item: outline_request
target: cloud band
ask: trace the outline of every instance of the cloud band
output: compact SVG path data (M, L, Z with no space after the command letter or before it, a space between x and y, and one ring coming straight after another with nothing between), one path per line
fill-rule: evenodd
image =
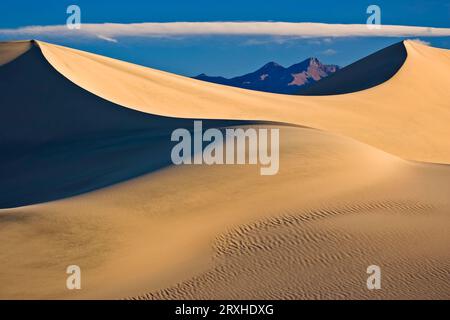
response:
M54 37L93 37L115 42L116 37L160 37L214 35L243 36L285 36L306 38L323 37L423 37L450 36L450 28L440 28L393 25L381 25L379 29L368 28L367 24L337 24L315 23L271 22L167 22L163 23L137 23L123 24L113 23L91 24L82 24L80 29L69 29L66 25L44 26L30 26L13 29L0 29L0 37L37 37L41 36Z

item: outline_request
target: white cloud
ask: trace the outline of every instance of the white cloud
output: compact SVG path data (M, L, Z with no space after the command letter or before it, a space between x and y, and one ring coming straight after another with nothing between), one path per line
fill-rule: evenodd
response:
M333 39L329 38L315 38L307 41L308 44L313 45L328 45L332 43L333 43Z
M272 37L265 37L251 38L246 40L243 44L249 46L260 45L275 44L279 45L288 44L301 38L299 37L290 37L286 36L284 37L280 36Z
M170 22L166 23L142 23L120 24L114 23L92 24L82 24L80 29L69 30L65 25L47 26L29 26L16 29L0 29L0 36L12 38L35 37L43 36L52 37L94 37L109 41L122 37L164 37L210 35L259 35L281 37L319 38L342 37L377 37L381 36L388 37L419 37L450 36L450 28L438 28L394 25L382 25L380 29L369 29L366 24L336 24L314 23L268 22Z
M117 41L116 39L101 35L97 35L98 38L109 42L118 43L118 39Z
M334 55L338 52L335 50L331 49L327 49L321 52L323 55L332 56L330 55Z

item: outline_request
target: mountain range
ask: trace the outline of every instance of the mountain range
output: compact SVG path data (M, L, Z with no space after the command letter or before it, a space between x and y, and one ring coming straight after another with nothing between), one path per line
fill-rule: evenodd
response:
M214 83L247 89L274 93L287 94L293 94L297 93L299 89L305 86L316 82L336 72L340 67L336 65L327 65L320 62L317 58L312 57L286 68L275 62L269 62L259 69L251 73L231 78L227 78L219 76L209 76L203 73L192 78Z

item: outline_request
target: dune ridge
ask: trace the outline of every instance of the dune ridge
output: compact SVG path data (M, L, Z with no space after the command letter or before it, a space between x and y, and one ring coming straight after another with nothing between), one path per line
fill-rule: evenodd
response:
M24 43L10 47L1 43L0 87L1 137L0 205L14 208L0 209L0 299L40 299L122 298L143 299L319 299L449 299L450 241L450 151L448 137L450 51L428 47L409 41L396 45L407 51L407 57L400 69L388 80L365 90L333 96L288 96L255 92L207 83L91 54L38 41L29 45ZM170 166L167 161L169 133L175 128L192 126L192 119L203 119L208 127L259 127L280 128L280 172L273 176L260 176L255 166ZM366 288L366 267L373 264L381 265L383 271L382 290L370 291ZM77 264L82 268L82 290L65 290L66 266Z
M235 119L246 119L276 121L295 124L325 130L350 137L406 159L439 163L450 163L450 141L444 137L450 133L447 123L450 119L450 93L447 89L450 85L450 76L447 71L450 58L450 50L432 48L413 41L404 41L389 52L400 56L397 60L402 58L406 49L407 57L399 70L388 80L372 88L347 94L326 96L291 96L258 92L208 83L76 50L39 42L43 54L55 69L73 82L98 96L126 107L148 113L183 118Z
M16 207L54 200L87 192L141 175L171 164L170 153L171 148L170 135L175 128L186 128L192 130L193 125L192 120L167 117L147 114L109 102L77 86L57 72L43 56L36 42L21 42L12 44L11 52L19 51L19 55L0 68L0 86L2 90L0 97L1 112L0 123L0 150L2 154L0 178L0 208ZM204 128L253 123L248 121L231 120L203 120Z

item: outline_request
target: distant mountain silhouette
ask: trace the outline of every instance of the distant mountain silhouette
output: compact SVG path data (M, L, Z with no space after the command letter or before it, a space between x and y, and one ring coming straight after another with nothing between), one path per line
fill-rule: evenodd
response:
M201 74L192 78L200 80L247 89L276 93L291 94L296 94L301 87L318 81L339 70L339 66L335 65L324 65L316 58L309 58L301 62L286 68L274 62L269 62L255 72L232 78L216 77L212 77L205 74Z

